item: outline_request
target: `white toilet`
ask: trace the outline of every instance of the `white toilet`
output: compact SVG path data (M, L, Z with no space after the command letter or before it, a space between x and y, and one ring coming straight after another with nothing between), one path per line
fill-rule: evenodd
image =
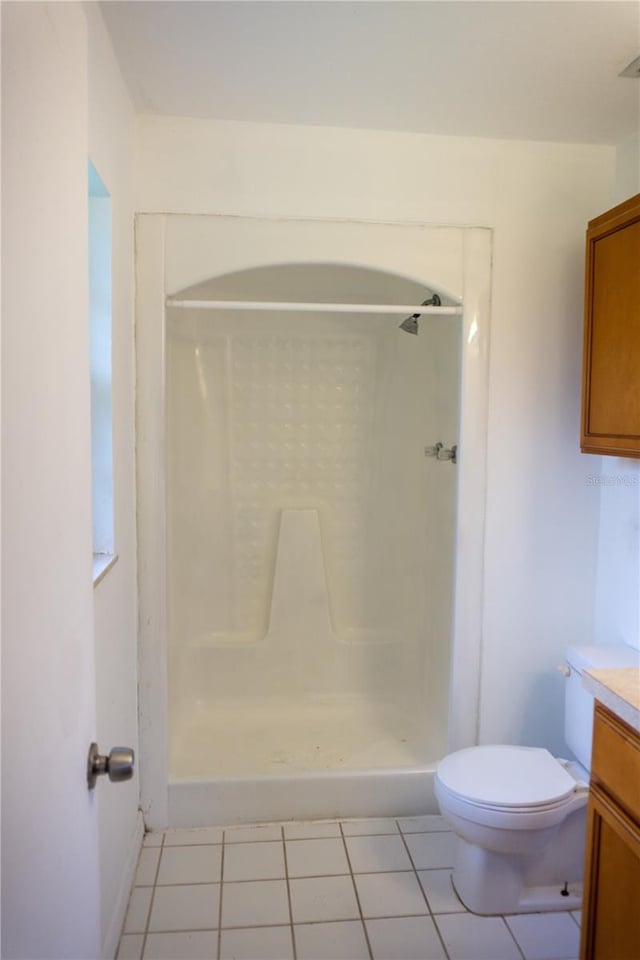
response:
M582 685L582 670L639 665L640 651L621 644L570 647L567 653L565 701L565 741L579 762L556 759L546 749L503 745L470 747L448 755L437 765L435 791L442 813L458 837L457 854L452 879L458 895L469 910L478 914L507 914L539 911L577 909L581 907L585 848L586 814L593 720L593 697Z

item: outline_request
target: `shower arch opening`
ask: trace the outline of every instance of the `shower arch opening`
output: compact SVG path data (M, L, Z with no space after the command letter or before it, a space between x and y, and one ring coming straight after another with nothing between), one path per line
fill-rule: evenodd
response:
M444 305L460 305L460 299L454 293L439 286L434 286L415 276L357 263L332 260L298 260L267 262L209 276L169 295L170 300L218 301L277 302L347 303L379 305L418 304L434 293L439 294Z

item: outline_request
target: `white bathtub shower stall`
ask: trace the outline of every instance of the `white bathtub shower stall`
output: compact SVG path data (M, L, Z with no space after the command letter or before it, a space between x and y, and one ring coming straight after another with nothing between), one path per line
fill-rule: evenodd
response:
M310 817L409 815L435 810L432 773L442 755L476 741L481 609L491 235L487 229L384 223L254 219L221 216L139 215L137 222L138 515L139 519L141 778L145 822L152 828Z

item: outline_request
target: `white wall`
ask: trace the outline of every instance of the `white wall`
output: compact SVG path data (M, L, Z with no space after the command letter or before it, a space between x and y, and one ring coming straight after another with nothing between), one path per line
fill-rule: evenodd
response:
M540 743L563 750L561 720L563 687L555 668L567 643L592 641L599 491L588 483L589 467L579 450L583 253L585 223L612 202L615 159L614 148L441 137L353 130L146 117L140 119L136 165L135 208L139 211L426 221L434 223L487 225L495 230L483 657L480 740ZM336 228L336 258L340 257L340 236Z
M2 884L3 956L9 958L93 958L99 950L99 877L96 802L86 783L87 752L95 731L95 689L92 585L90 404L87 251L87 43L85 18L78 4L2 4L2 186L3 487L2 814Z
M600 642L622 642L640 648L640 460L611 457L589 457L600 495L600 514L596 595L596 639ZM614 202L620 202L640 192L640 84L638 90L638 132L618 146L616 153L616 178Z
M110 194L112 203L112 404L115 541L116 564L94 588L94 619L96 654L97 740L101 750L108 752L115 745L133 746L137 757L137 635L135 489L133 295L132 133L135 115L97 4L85 4L88 25L89 82L88 87L89 132L89 155ZM100 783L97 791L99 820L102 942L102 956L114 955L124 915L141 828L138 810L139 783L137 773L132 781L116 785Z
M640 189L640 129L637 133L616 146L616 176L614 202L622 202ZM640 128L640 107L638 124Z

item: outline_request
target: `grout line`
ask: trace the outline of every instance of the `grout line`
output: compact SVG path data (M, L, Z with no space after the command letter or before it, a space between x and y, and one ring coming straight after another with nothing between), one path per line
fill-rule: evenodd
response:
M217 948L216 958L219 960L221 949L222 923L222 915L224 888L223 880L224 876L225 846L224 840L225 838L225 831L223 831L222 840L220 875L219 907L218 914L218 925Z
M220 840L219 842L209 843L201 843L193 844L195 843L175 844L166 844L167 849L176 849L195 848L205 846L222 846L224 841ZM144 849L158 849L158 847L148 847Z
M449 960L450 956L445 943L437 921L439 916L446 916L443 914L438 915L432 915L433 924L444 951L445 957ZM447 914L447 916L455 916L455 914Z
M446 958L449 958L449 954L434 915L432 911L425 891L421 883L415 863L404 834L400 830L400 835L413 869L414 875L422 893L429 912L428 914L432 921L435 930L442 946ZM414 837L416 834L412 834Z
M424 872L451 871L452 867L425 867L417 868L413 866L407 868L376 870L362 870L356 871L356 875L361 876L382 875L400 873L415 873L419 870ZM148 889L155 885L160 888L171 887L207 885L216 885L219 881L215 880L191 881L136 885L135 889ZM257 877L233 880L223 880L227 884L236 884L285 880L285 874L279 876ZM322 879L331 877L348 876L349 874L345 871L338 873L306 874L294 877L290 879ZM438 911L442 913L452 913L464 911ZM346 840L359 838L345 837ZM581 925L573 918L577 925ZM328 838L337 840L341 838ZM569 913L571 911L561 911Z
M162 841L159 848L159 852L158 861L155 873L154 882L148 910L140 956L144 957L149 930L149 924L154 902L157 879L159 874L163 851L164 852L165 832L163 832Z
M218 933L219 927L189 927L187 928L170 928L151 931L149 932L154 935L159 934L164 935L178 933ZM230 930L238 930L251 929L259 930L265 928L288 928L291 926L286 921L274 923L266 923L257 925L249 923L244 923L236 925L224 926L223 932ZM332 923L337 921L304 921L304 923Z
M373 960L373 953L366 924L364 918L362 908L354 875L342 823L340 823L340 829L342 837L343 846L349 867L350 874L361 922L364 935L370 959Z
M355 916L338 919L316 920L302 920L292 926L319 926L337 923L356 923L360 920L364 921L369 920L429 919L428 914L398 914L394 914L364 918ZM275 928L291 928L291 924L285 921L270 923L254 924L244 922L240 924L228 925L224 926L223 931L232 930ZM188 928L171 928L154 930L149 933L163 935L176 933L207 932L218 932L219 927L190 927ZM462 914L438 914L433 917L434 920L442 916L462 916ZM499 915L493 915L488 919L504 919ZM140 932L126 935L129 936L141 936ZM470 914L474 916L480 915Z
M505 916L501 914L500 918L514 942L518 951L523 959L523 960L527 960L526 956L516 937L514 933L511 929L509 925Z
M244 840L233 840L225 837L224 843L226 846L239 845L243 845L255 843L275 843L280 842L278 838L271 837L267 838L259 838Z
M398 831L401 836L406 836L410 837L422 835L436 835L444 833L452 833L453 831L448 828L444 828L439 830L431 830L409 831L404 831L401 829Z
M287 850L283 824L281 831L285 872L285 878L287 893L287 897L289 913L289 920L290 932L292 944L293 960L297 960L297 950L294 926L292 908L290 886L290 881L288 869Z
M278 876L256 877L234 880L225 880L224 883L229 884L235 884L276 881L286 879L285 874ZM206 880L202 881L196 881L172 882L153 885L160 888L171 887L206 885L217 884L218 880ZM291 879L323 879L331 877L348 876L348 872L343 871L339 873L327 873L307 875L308 874L292 876ZM377 875L393 873L412 873L412 868L407 868L403 870L373 870L357 871L357 875ZM146 885L139 885L134 889L148 889L152 887L151 883ZM449 869L447 868L432 868L435 869ZM341 838L331 838L336 840Z
M360 918L363 922L374 920L418 919L422 919L429 918L429 915L424 913L405 913L403 914L394 913L387 915L379 915L364 917L365 916L355 917L346 917L335 920L304 920L299 922L306 925L315 924L349 922L357 922Z
M348 839L360 837L369 837L407 835L412 836L423 834L436 834L453 832L447 827L437 830L426 830L404 831L399 826L398 830L382 833L378 832L366 833L338 833L333 836L285 837L285 841L294 843L312 840L340 839L343 835ZM236 828L225 828L223 832L224 838L218 841L212 841L200 843L170 843L162 844L169 848L177 848L205 846L215 846L240 844L278 842L278 838L267 838L255 837L247 839L235 840L225 835ZM330 821L337 824L338 829L342 830L342 824L355 821ZM148 845L142 849L160 849L161 845ZM292 824L288 820L287 825Z
M394 836L415 836L424 834L429 835L453 832L449 829L408 831L405 832L400 828L396 831L385 833L376 832L372 833L338 834L333 836L285 837L286 842L292 843L305 842L311 840L318 840L341 839L342 835L349 839L369 837ZM259 843L278 842L277 838L272 837L265 839L258 837L249 839L237 840L226 838L223 842L227 845L238 845L252 843ZM196 846L206 845L211 846L220 846L222 841L205 844L168 844L167 846L175 847ZM337 827L342 828L341 820Z
M419 887L428 910L428 915L433 918L433 912L429 903L428 898L420 880L419 875L409 848L403 833L400 831L402 841L410 861L412 870L416 881Z

